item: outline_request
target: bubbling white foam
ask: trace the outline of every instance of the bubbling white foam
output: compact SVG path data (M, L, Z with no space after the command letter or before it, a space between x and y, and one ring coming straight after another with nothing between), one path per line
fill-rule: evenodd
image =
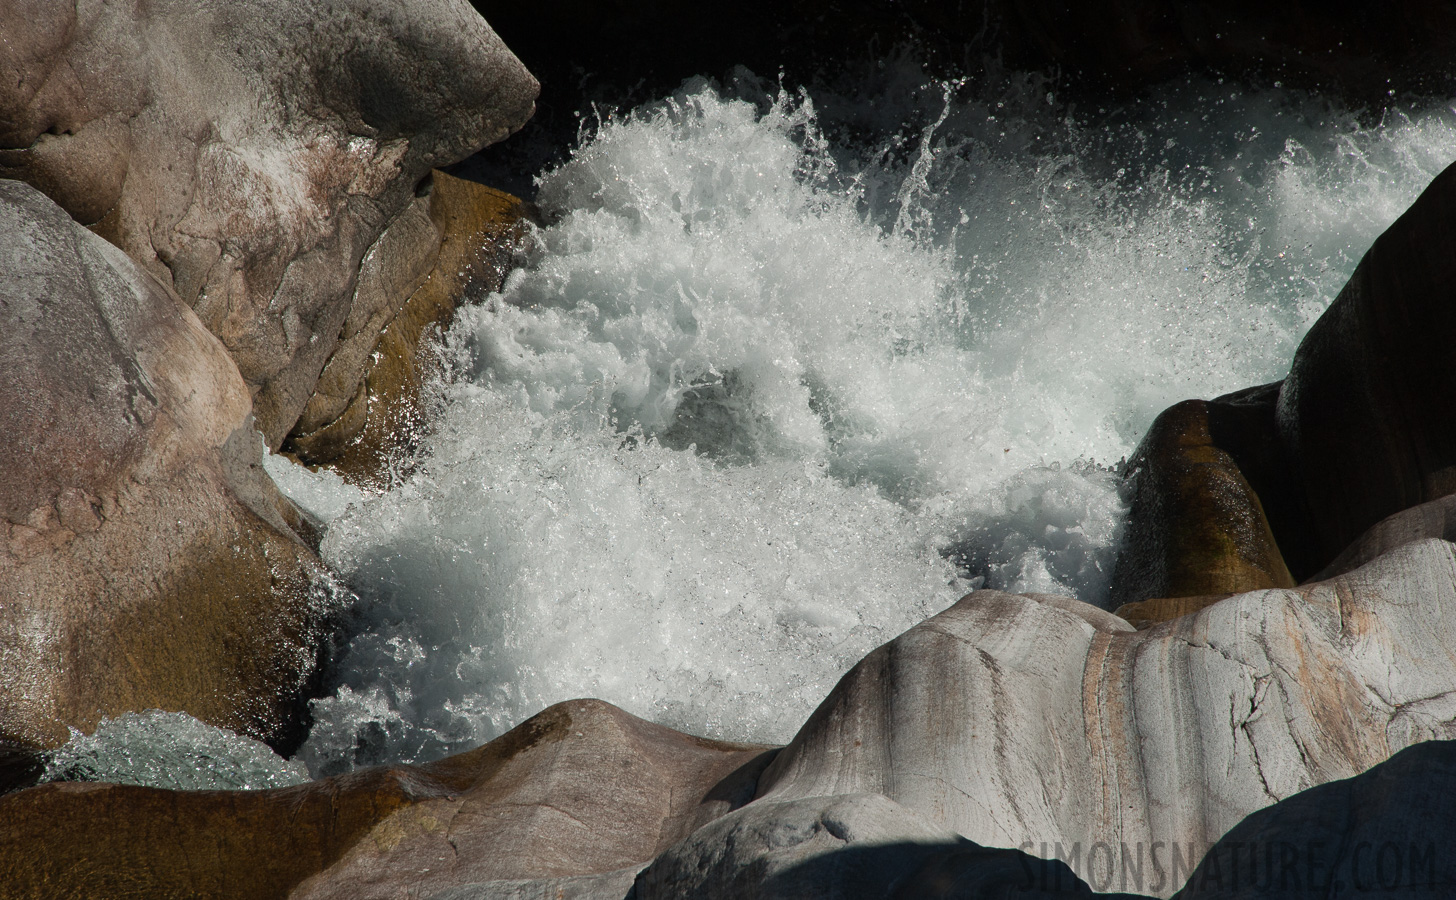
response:
M593 695L675 728L733 739L785 741L854 661L976 585L1066 593L1103 603L1123 507L1109 463L1128 453L1157 411L1187 396L1207 396L1280 377L1299 337L1338 289L1364 247L1456 153L1452 111L1441 109L1375 129L1284 94L1248 95L1211 85L1174 89L1158 118L1083 117L1038 95L991 102L936 89L915 139L862 152L824 139L811 100L782 93L757 103L726 98L700 81L650 109L604 122L568 163L541 177L539 201L551 221L500 293L461 311L448 337L456 372L440 389L445 409L415 475L382 496L335 503L323 554L361 598L335 696L319 701L305 757L317 773L367 762L432 758L491 738L554 701Z

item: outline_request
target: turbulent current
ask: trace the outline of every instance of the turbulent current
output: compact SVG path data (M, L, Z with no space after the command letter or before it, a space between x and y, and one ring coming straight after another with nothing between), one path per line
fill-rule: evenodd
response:
M487 741L556 701L591 695L686 732L736 740L786 741L847 669L869 651L978 586L1069 594L1104 605L1124 506L1114 470L1163 407L1281 378L1300 337L1338 291L1369 244L1456 155L1456 112L1437 103L1369 122L1306 95L1205 82L1177 83L1127 108L1073 107L1030 80L974 92L888 72L853 97L786 91L742 73L724 86L695 81L659 103L591 122L570 159L537 178L544 221L502 291L461 310L446 339L447 376L436 387L438 414L415 465L387 491L368 495L274 457L268 466L287 493L327 521L322 555L359 600L302 758L316 775L376 762L428 760Z

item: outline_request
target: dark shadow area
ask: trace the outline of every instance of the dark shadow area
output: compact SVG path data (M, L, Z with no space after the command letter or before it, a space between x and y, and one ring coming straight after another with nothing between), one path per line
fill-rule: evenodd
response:
M1047 898L1102 897L1132 900L1146 895L1096 893L1062 859L1042 859L1015 849L984 848L966 840L958 844L903 842L868 845L852 844L839 851L823 854L771 876L762 883L761 897L792 897L801 894L801 885L834 886L816 895L848 898L890 898L894 900L951 900L955 898Z
M905 47L933 78L978 80L992 73L1042 73L1058 95L1070 100L1117 101L1180 75L1226 76L1251 85L1283 84L1339 99L1378 120L1385 107L1456 90L1456 4L1434 0L1399 0L1389 3L1268 4L1246 0L1153 0L940 2L936 0L752 0L729 9L667 0L591 2L556 0L527 4L472 0L473 4L542 84L536 115L519 134L450 170L530 199L532 173L564 156L596 109L625 109L668 93L696 74L723 79L740 64L770 80L782 73L787 86L844 86L845 73L879 65Z
M0 795L23 789L37 784L45 769L46 757L43 753L6 742L0 742Z

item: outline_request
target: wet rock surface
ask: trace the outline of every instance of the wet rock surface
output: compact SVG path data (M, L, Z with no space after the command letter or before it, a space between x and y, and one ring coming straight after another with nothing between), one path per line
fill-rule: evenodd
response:
M347 478L362 484L377 484L388 461L415 446L426 424L420 388L438 367L429 344L446 327L461 303L499 289L532 215L527 205L512 195L437 171L428 197L417 200L380 240L379 249L366 257L345 331L350 334L325 366L316 391L283 448L308 464L328 464Z
M1171 599L1292 585L1294 579L1322 578L1345 572L1415 534L1444 535L1443 507L1427 506L1456 491L1456 358L1449 346L1456 324L1456 165L1445 170L1367 252L1346 286L1302 341L1286 379L1208 401L1185 401L1160 415L1129 464L1133 500L1111 592L1115 605L1159 601L1125 611L1145 622L1189 607ZM1426 510L1368 533L1387 518L1425 506ZM1364 549L1349 549L1363 535Z
M1293 587L1295 583L1285 564L1260 501L1232 456L1215 444L1210 432L1211 404L1194 400L1176 405L1158 417L1128 464L1134 493L1113 578L1112 603L1119 606L1155 598L1179 598L1236 593L1256 589Z
M310 547L311 527L262 472L262 439L254 427L247 389L224 347L172 293L114 247L78 225L50 200L20 182L0 181L0 425L0 675L0 738L22 748L63 744L70 728L90 730L102 716L152 708L185 711L208 722L283 745L296 740L298 691L313 668L328 600L318 581L323 569Z
M361 260L387 230L398 234L392 223L415 204L415 190L433 167L456 161L509 134L529 117L538 87L531 76L464 0L401 4L382 0L288 3L264 0L205 7L169 1L157 3L85 4L22 3L0 10L0 28L7 36L0 60L10 87L0 96L0 175L39 186L77 220L94 228L180 296L231 353L253 397L255 415L270 447L276 448L304 410L321 371L346 332Z

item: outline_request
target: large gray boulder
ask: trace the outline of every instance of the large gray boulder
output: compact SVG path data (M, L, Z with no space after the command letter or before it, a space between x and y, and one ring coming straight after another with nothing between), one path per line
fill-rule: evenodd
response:
M1151 847L1154 841L1206 848L1250 813L1317 784L1358 774L1414 742L1456 735L1456 594L1456 546L1430 538L1404 546L1330 582L1236 595L1186 617L1139 631L1101 610L1074 601L979 591L867 656L842 681L760 779L758 803L857 793L880 793L940 826L987 847ZM1166 870L1129 889L1165 896L1181 885Z
M224 347L172 293L116 248L74 222L61 208L26 184L0 180L0 740L34 748L64 744L70 727L89 732L101 717L150 708L188 712L204 721L275 742L286 741L299 689L313 666L326 597L316 580L323 570L306 542L310 529L261 470L262 440L254 427L248 390Z
M0 176L27 180L119 247L180 296L230 351L251 393L257 419L270 447L278 447L314 393L314 383L350 325L371 319L373 310L350 316L361 261L391 223L413 204L417 214L380 248L428 258L439 237L414 227L431 168L458 160L517 129L531 114L538 85L465 0L244 0L202 3L173 0L61 3L21 0L0 6ZM407 259L397 266L406 275L420 267Z

